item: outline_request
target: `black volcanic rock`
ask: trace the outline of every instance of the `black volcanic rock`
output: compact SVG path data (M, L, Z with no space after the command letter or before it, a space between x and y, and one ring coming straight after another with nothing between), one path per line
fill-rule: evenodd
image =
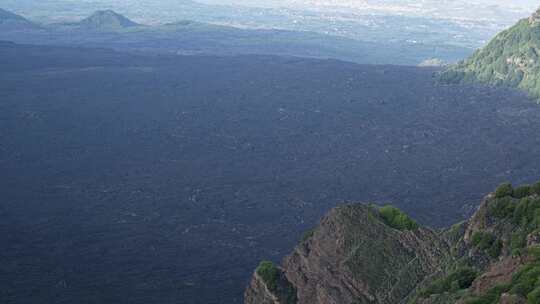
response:
M488 87L435 86L431 69L393 66L364 66L338 61L265 56L150 56L99 49L14 45L0 48L0 105L2 202L0 206L0 279L3 283L0 303L78 303L83 302L144 304L181 302L186 304L241 303L242 292L252 271L262 258L275 261L289 252L304 230L310 228L327 210L344 200L394 202L423 223L445 225L458 220L458 215L472 210L474 203L501 181L531 182L540 176L539 154L540 107L526 102L521 94Z
M92 30L118 30L133 27L140 26L140 24L134 22L126 17L111 10L100 10L102 11L97 11L90 16L80 21L78 24L81 28Z

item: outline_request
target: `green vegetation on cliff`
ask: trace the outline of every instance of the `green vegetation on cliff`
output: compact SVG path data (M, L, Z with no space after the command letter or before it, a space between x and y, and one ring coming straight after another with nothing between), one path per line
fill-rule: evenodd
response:
M404 250L400 237L402 230L406 230L413 225L411 219L397 208L389 206L379 208L371 204L371 206L347 206L340 209L340 220L345 228L345 249L347 253L346 265L355 277L364 281L375 291L382 293L388 292L385 286L392 285L397 275L405 282L416 280L417 273L420 266L415 259L415 255L409 250Z
M297 293L298 304L350 303L367 304L371 303L392 304L397 303L420 304L499 304L503 303L540 304L540 190L539 183L515 187L505 182L484 199L475 213L471 218L444 231L436 231L420 226L403 212L392 206L378 207L374 205L353 204L337 207L321 223L315 230L307 233L306 238L285 261L283 269L275 266L270 262L262 262L256 271L270 290L285 290L282 286L291 286L289 291ZM262 302L252 301L245 304L261 304ZM279 304L295 303L279 300Z
M422 291L421 294L424 297L434 294L440 294L451 291L456 291L464 289L469 288L474 280L478 274L475 270L469 267L463 267L457 269L449 274L449 275L443 278L438 279L427 288Z
M406 214L397 208L392 206L384 206L379 209L380 214L383 219L385 223L393 228L400 230L412 230L418 228L418 224Z
M521 299L527 299L527 304L536 304L540 303L540 246L535 246L528 249L528 254L530 261L520 268L518 272L513 275L510 283L497 285L489 290L484 294L479 296L471 297L465 301L465 304L498 304L503 293L507 293L516 296Z
M280 272L278 268L270 261L262 261L256 270L256 272L261 278L264 282L270 291L276 291L277 289L278 282L280 277Z
M513 255L520 255L522 250L526 245L526 239L529 234L540 229L540 192L539 183L535 183L533 186L525 185L513 189L510 184L504 184L500 186L495 193L495 199L489 204L488 208L489 214L500 220L507 220L514 225L514 230L511 235L509 244L510 250ZM473 236L473 244L484 249L490 241L489 236L483 235L479 232Z
M533 184L531 188L532 193L539 195L540 195L540 182L536 182L538 183Z
M511 196L513 192L513 188L511 184L509 183L504 183L500 185L499 185L495 192L495 197L500 198Z
M513 190L512 197L520 199L526 197L532 194L532 190L530 186L528 185L525 185L518 187Z
M256 270L257 275L260 277L268 289L276 298L280 300L280 303L289 304L296 304L297 302L296 290L284 276L281 269L276 266L273 262L269 261L262 261L259 265Z
M454 261L446 266L446 274L424 287L410 303L448 304L453 303L476 304L520 303L540 304L540 228L540 196L537 190L538 184L520 186L515 188L507 182L498 187L492 196L488 196L475 215L468 221L468 233L458 226L453 227L445 233L448 241L454 243ZM494 269L507 269L506 279L501 279L501 274L488 273ZM464 278L461 282L469 284L460 284L456 278ZM471 236L468 240L464 237L467 233Z
M481 83L490 85L511 87L522 89L529 93L533 98L540 98L540 10L529 18L522 20L509 29L500 33L485 47L477 52L471 57L455 66L449 68L440 75L440 81L444 83Z
M486 252L490 257L495 258L499 256L503 245L501 241L493 234L488 232L479 231L474 233L472 237L472 242L473 246L477 248Z

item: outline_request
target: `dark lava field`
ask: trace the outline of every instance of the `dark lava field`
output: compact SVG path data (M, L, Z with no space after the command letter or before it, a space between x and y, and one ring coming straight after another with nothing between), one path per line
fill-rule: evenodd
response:
M0 256L0 303L55 303L206 304L241 303L243 290L259 259L280 260L327 210L346 201L394 203L423 223L438 227L449 225L467 216L483 196L503 180L522 184L540 179L540 108L519 92L485 87L439 86L434 82L434 69L390 66L364 66L345 62L264 56L214 57L203 56L145 57L97 49L34 47L1 43L0 48Z

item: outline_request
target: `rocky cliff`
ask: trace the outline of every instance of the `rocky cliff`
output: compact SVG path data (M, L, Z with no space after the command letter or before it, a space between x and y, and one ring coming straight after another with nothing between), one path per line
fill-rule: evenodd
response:
M314 230L310 231L279 267L264 261L254 274L245 296L245 304L280 304L284 303L313 304L361 304L368 303L387 304L406 303L439 304L448 303L479 304L488 303L540 303L540 182L534 186L525 186L514 189L509 184L501 185L496 192L485 197L475 214L467 221L441 231L419 226L397 209L389 207L380 208L373 205L358 204L339 207L331 211Z

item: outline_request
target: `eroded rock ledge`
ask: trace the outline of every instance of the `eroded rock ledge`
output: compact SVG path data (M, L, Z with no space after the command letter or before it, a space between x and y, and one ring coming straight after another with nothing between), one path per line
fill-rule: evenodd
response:
M419 226L410 218L395 208L361 204L343 206L333 209L321 222L283 261L280 267L265 261L266 272L261 272L261 265L255 273L245 295L245 304L359 304L370 303L385 304L408 303L440 304L453 303L475 304L486 303L519 303L540 304L540 247L538 241L540 233L540 183L533 186L525 186L514 189L508 184L501 185L496 192L485 197L475 214L467 221L441 231Z

